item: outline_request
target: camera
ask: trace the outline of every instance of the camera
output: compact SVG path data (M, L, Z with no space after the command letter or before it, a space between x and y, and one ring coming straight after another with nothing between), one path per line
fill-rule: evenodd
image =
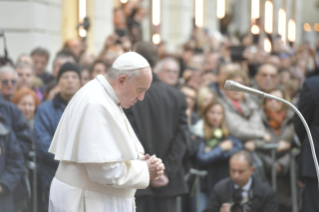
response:
M235 189L232 195L233 204L232 204L231 208L231 212L253 212L250 205L251 201L250 201L252 196L250 191L249 193L248 191L248 196L244 199L243 200L242 194L242 190L240 189Z
M231 206L231 212L253 212L253 211L250 206L246 203L243 204L236 202Z

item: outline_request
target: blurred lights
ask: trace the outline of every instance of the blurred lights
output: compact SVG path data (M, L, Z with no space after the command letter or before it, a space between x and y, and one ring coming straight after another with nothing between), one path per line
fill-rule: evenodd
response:
M260 16L260 0L251 0L251 19L258 19Z
M286 41L286 13L284 9L280 9L279 11L278 20L278 34L281 35L282 40L284 43L285 45Z
M267 37L264 41L264 48L265 52L270 53L272 49L272 46L270 41Z
M255 35L259 34L260 32L260 30L258 26L256 25L252 25L251 29L251 33Z
M161 1L159 0L152 0L152 21L153 25L157 26L159 25L161 20L160 21L161 17L160 15L161 13Z
M122 3L124 4L128 2L128 0L121 0L121 4Z
M154 44L158 45L160 43L161 39L160 35L159 34L155 34L152 36L152 40Z
M311 25L309 23L305 23L303 26L304 30L308 32L312 31L311 30Z
M318 32L319 32L319 23L315 23L317 24L314 24L314 30Z
M288 22L288 40L291 42L295 42L296 40L296 24L294 20L290 19Z
M225 0L217 0L217 18L221 19L225 17Z
M266 1L265 4L265 29L266 33L271 34L273 33L273 3L270 1Z
M79 32L80 37L86 37L87 33L85 29L81 28L80 27Z
M83 22L83 21L86 16L86 0L79 0L79 22ZM82 37L86 37L87 32L86 31L83 27L82 25L79 29L79 35Z
M203 3L204 4L203 0L195 0L195 25L198 27L203 27L203 11L204 7Z

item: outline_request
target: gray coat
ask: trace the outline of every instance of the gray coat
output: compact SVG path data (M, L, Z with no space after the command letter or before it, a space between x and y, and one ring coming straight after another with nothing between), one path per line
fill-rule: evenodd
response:
M276 164L280 164L282 168L282 172L277 177L277 198L278 204L287 208L291 209L291 202L290 171L290 164L291 156L289 150L284 152L276 153ZM260 115L262 119L267 132L271 135L271 142L276 143L282 141L291 142L294 135L294 131L293 120L294 113L292 110L288 110L285 118L280 128L280 131L278 135L276 134L274 129L270 125L267 117L263 109L260 109ZM258 153L259 157L262 159L264 168L267 176L268 182L271 182L271 170L273 162L272 163L271 155L269 151L264 151L260 150Z
M291 141L294 135L294 131L293 120L294 113L292 110L288 110L285 118L280 128L280 131L278 135L276 134L274 129L269 125L269 121L263 109L260 109L259 112L262 119L267 132L271 135L271 142L273 143L277 143L280 141L292 142ZM290 156L289 151L287 152L281 152L276 154L276 162L280 164L282 166L284 175L288 174L290 162ZM266 160L264 160L264 165L267 172L268 168L270 171L272 163L270 154L265 154L268 156Z
M224 98L219 101L224 105L225 111L226 122L231 135L243 142L250 140L254 140L256 141L262 139L265 133L265 128L262 122L258 109L258 105L253 101L249 95L246 96L244 101L239 104L242 110L243 114L238 111L233 104L231 99L224 95Z

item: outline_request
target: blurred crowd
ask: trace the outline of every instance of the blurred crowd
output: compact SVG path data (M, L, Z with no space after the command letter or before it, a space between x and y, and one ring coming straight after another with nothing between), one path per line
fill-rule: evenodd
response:
M231 80L284 99L297 106L300 98L300 91L306 79L319 74L319 37L316 47L303 42L298 46L284 44L279 36L271 39L272 52L266 52L256 36L248 33L240 38L216 32L210 37L206 29L194 27L187 42L178 47L174 52L167 52L166 47L168 40L156 45L143 41L141 23L146 13L144 8L139 6L139 1L130 1L114 11L114 24L115 32L107 37L99 55L94 55L88 51L85 39L74 39L67 41L61 50L54 55L50 55L44 46L35 48L30 52L21 54L17 60L13 61L8 58L1 58L0 65L0 211L32 211L31 200L36 193L38 211L47 211L50 185L59 164L48 150L60 119L68 103L79 89L98 75L105 75L119 55L132 49L146 57L152 67L154 73L160 81L183 95L182 101L187 103L185 110L188 128L184 138L185 151L175 152L177 158L182 158L180 166L185 174L177 181L185 181L185 189L171 195L182 198L182 211L196 211L196 206L200 205L200 210L215 211L229 211L229 206L220 201L228 195L237 203L245 200L235 201L235 197L229 194L226 180L230 180L240 187L246 187L254 177L254 197L250 198L250 188L246 192L253 205L263 206L263 210L245 210L249 211L274 211L264 209L277 207L280 212L292 211L290 167L291 160L297 160L302 143L294 129L294 111L281 102L223 89L226 80ZM304 186L303 176L297 170L304 168L299 166L294 171L298 179L297 187L299 208L302 208L302 193ZM198 181L190 171L191 170L205 170L207 174ZM276 160L273 162L270 149L265 148L269 144L276 144L275 149ZM271 189L273 169L277 180L277 193ZM194 193L195 187L200 185L200 198L196 199ZM257 195L267 195L270 197L253 201ZM30 166L30 162L37 163L37 172ZM159 197L172 196L158 192ZM37 191L32 190L34 182L37 184ZM49 64L50 57L54 57L53 63ZM165 95L164 90L157 95ZM33 181L35 174L39 180ZM161 144L156 143L157 147L161 149Z

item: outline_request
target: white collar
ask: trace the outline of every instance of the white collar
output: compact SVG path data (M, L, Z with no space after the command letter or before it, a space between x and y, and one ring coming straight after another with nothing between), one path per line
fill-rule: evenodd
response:
M120 104L120 101L115 92L115 91L106 78L102 75L98 75L96 78L106 90L109 95L114 102L118 105Z
M241 188L241 189L245 191L249 191L251 189L252 181L252 177L250 177L248 183ZM239 188L239 185L236 184L234 185L235 189Z

